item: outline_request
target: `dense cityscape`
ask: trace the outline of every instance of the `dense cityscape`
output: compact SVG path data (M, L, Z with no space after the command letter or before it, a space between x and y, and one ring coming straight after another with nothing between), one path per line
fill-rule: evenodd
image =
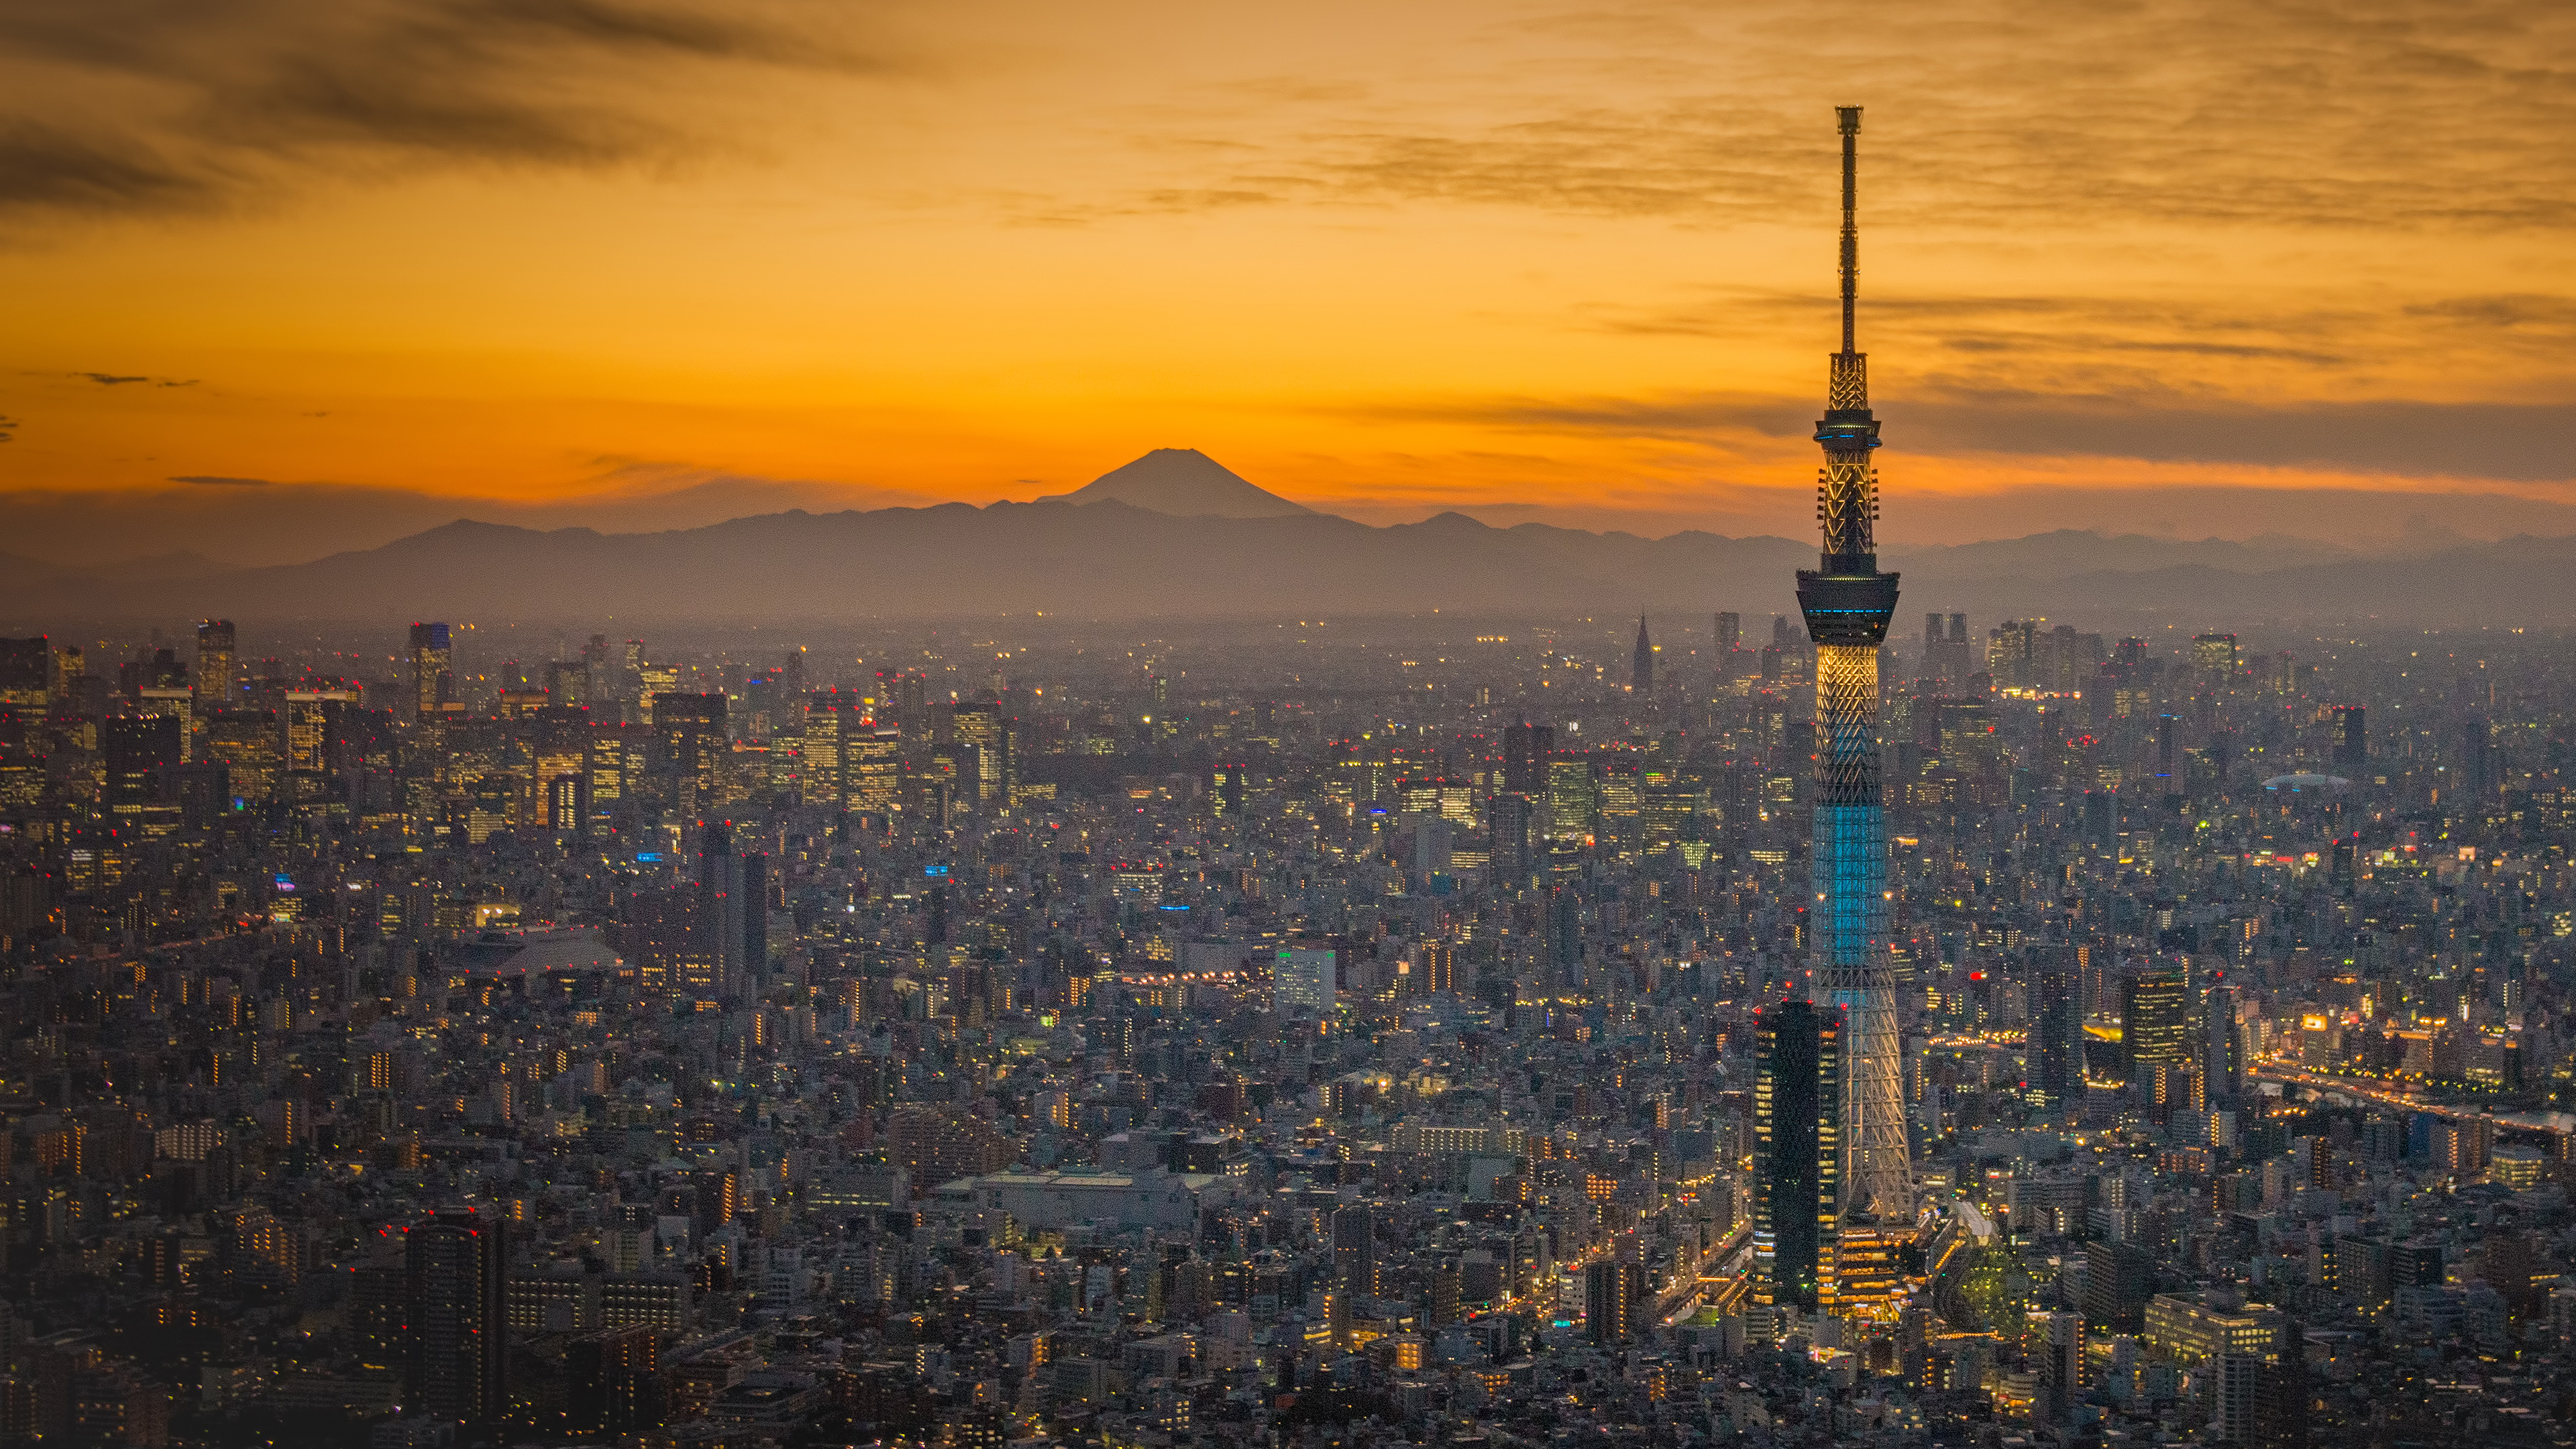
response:
M432 622L334 637L207 620L185 635L0 641L0 952L5 952L7 1433L89 1445L338 1443L1535 1443L2564 1442L2576 1345L2569 1211L2571 681L2565 639L2512 632L2118 636L1937 613L1882 651L1887 895L1912 1201L1846 1246L1834 1209L1837 1013L1808 983L1816 651L1789 618L1279 621L1178 634L1027 618L794 647L737 635L667 649L612 636Z

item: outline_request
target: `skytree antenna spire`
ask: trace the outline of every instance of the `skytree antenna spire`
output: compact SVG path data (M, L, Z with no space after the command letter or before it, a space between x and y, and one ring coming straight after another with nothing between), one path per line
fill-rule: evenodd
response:
M1842 349L1829 358L1827 407L1814 435L1825 454L1818 492L1820 568L1797 574L1801 609L1816 649L1817 706L1810 939L1817 982L1849 1020L1840 1138L1842 1196L1835 1265L1828 1278L1838 1313L1880 1317L1893 1309L1895 1237L1911 1229L1914 1203L1903 1100L1900 1021L1886 931L1886 841L1878 739L1878 654L1898 598L1898 577L1878 568L1874 543L1877 482L1872 458L1881 438L1867 398L1866 355L1856 349L1857 235L1857 144L1861 107L1837 107L1843 168L1840 274Z
M1842 145L1842 205L1839 276L1842 317L1842 354L1854 354L1858 243L1856 216L1857 137L1861 107L1837 108Z

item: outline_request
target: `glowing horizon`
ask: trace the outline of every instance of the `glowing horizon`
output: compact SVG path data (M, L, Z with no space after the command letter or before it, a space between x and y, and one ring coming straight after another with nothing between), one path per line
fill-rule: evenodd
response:
M220 500L291 487L431 499L615 521L808 507L1022 499L1067 491L1155 446L1197 447L1270 492L1375 523L1457 510L1492 521L1803 536L1813 478L1807 433L1833 338L1832 103L1869 106L1861 336L1887 432L1891 547L2084 526L2194 536L2576 532L2564 426L2576 417L2576 299L2564 282L2568 36L2498 3L2465 18L2264 16L2171 1L2032 33L2001 5L1706 13L1670 0L1609 12L1427 5L1229 17L1176 6L897 5L855 22L800 5L605 4L474 23L434 0L367 0L318 30L256 4L219 20L164 17L138 54L104 60L77 20L0 28L28 154L0 172L0 233L18 324L0 342L0 488L52 510L179 490Z

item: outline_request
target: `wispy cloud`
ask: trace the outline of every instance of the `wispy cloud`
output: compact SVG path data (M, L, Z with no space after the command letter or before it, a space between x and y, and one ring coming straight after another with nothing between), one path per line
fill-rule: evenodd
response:
M2043 220L2077 228L2127 223L2549 229L2576 221L2565 135L2576 131L2576 33L2524 0L2465 0L2439 7L2389 0L2320 7L2161 0L2069 10L2018 0L1958 0L1906 7L1845 1L1715 7L1650 2L1490 26L1461 43L1445 107L1412 106L1371 92L1318 108L1240 167L1271 179L1250 189L1217 172L1163 190L1164 198L1222 197L1240 189L1349 200L1437 200L1580 214L1710 221L1761 221L1819 189L1816 77L1841 77L1906 139L1872 153L1871 215L1882 220L1956 227Z
M696 142L694 106L672 104L717 71L776 67L875 75L897 63L853 37L848 22L792 0L352 0L320 8L278 0L95 0L95 4L0 6L0 171L0 214L165 212L219 205L292 184L319 166L356 173L399 165L482 163L591 167L668 154Z
M2207 400L2154 392L2071 395L1980 386L1971 380L1935 377L1879 404L1892 447L1928 453L1983 453L2288 467L2539 484L2576 484L2576 464L2563 443L2576 423L2576 404L2463 403L2431 401L2314 402L2268 405ZM1804 438L1811 429L1815 400L1728 393L1684 394L1628 398L1546 399L1515 397L1359 404L1333 410L1342 417L1442 422L1560 436L1708 442L1749 434L1782 443Z
M64 375L85 380L107 387L131 385L147 385L165 388L195 387L197 379L176 379L139 375L115 374L97 371L77 371Z

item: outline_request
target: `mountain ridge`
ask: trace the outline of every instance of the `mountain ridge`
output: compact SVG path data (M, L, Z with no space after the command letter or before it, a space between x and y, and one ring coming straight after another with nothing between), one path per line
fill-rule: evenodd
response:
M1099 477L1071 493L1042 497L1036 502L1067 502L1078 506L1112 500L1176 517L1266 518L1316 514L1315 510L1259 488L1196 448L1158 448Z
M1414 523L1378 526L1313 511L1263 518L1175 517L1113 499L1085 504L1051 500L752 515L698 528L614 535L583 527L541 530L462 518L373 549L344 551L304 563L164 577L129 567L10 576L0 587L0 617L36 624L58 618L250 617L307 620L377 617L813 620L1047 613L1104 617L1241 616L1285 612L1357 614L1713 609L1795 616L1794 570L1813 566L1813 544L1772 536L1734 538L1693 529L1660 538L1524 523L1498 528L1454 509ZM2156 613L2214 627L2373 615L2438 622L2576 622L2576 538L2517 538L2402 557L2319 557L2319 550L2222 547L2085 532L1887 552L1905 582L1901 617L1921 609L2071 620Z

